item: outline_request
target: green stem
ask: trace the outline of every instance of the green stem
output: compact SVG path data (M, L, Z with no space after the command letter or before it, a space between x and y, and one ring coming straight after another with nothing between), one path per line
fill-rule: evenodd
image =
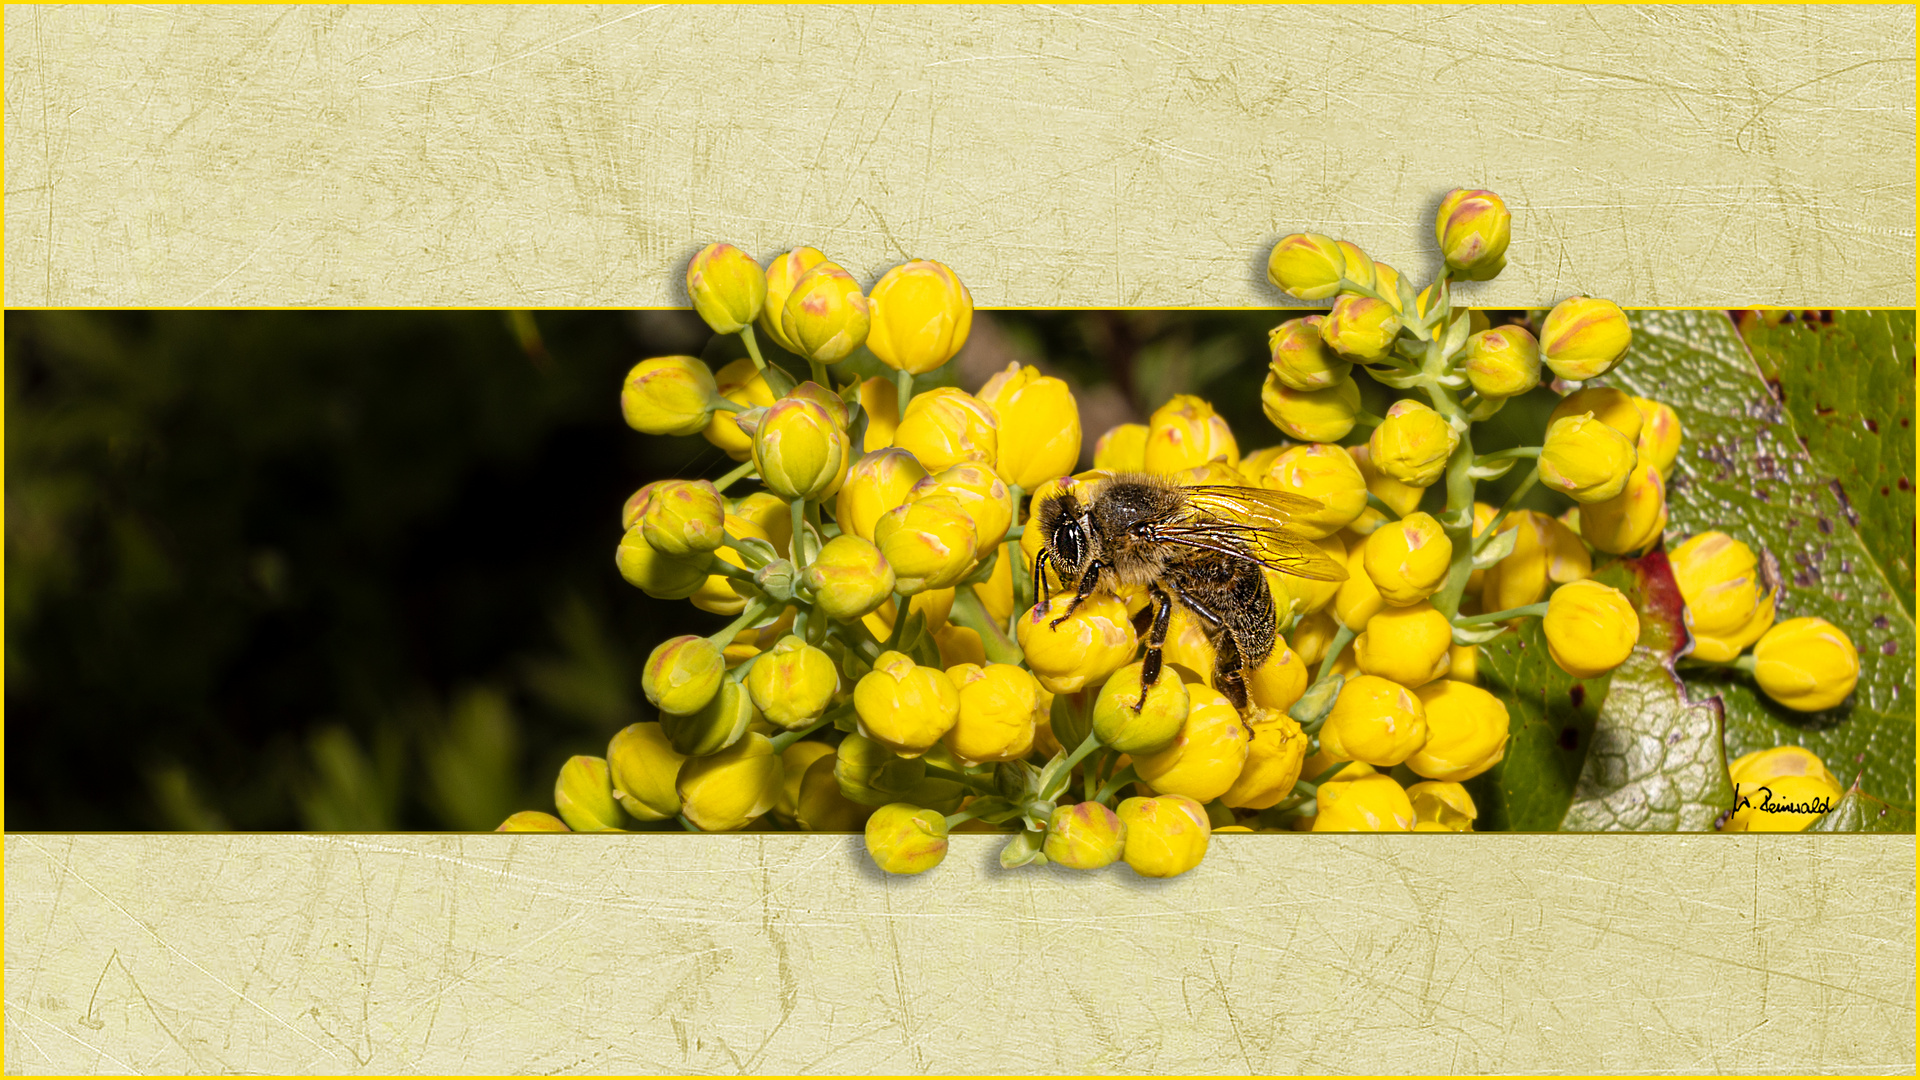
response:
M1507 498L1491 520L1485 530L1474 537L1472 551L1475 555L1500 532L1507 518L1517 506L1520 501L1538 481L1539 472L1537 464Z
M894 593L894 601L895 615L888 639L885 644L885 651L898 651L904 635L904 628L909 615L909 598L898 593Z
M897 396L898 418L904 421L909 403L913 395L914 376L909 372L902 369L895 371L895 378L897 385Z
M830 723L829 718L825 715L806 727L797 730L787 731L775 736L770 739L774 752L777 756L790 746Z
M750 626L765 615L772 605L764 599L756 599L748 602L747 606L737 618L721 631L708 636L708 640L721 649L732 643L736 634Z
M944 779L957 782L979 794L996 796L999 792L990 785L964 773L929 764L924 767L926 777Z
M1356 637L1356 632L1343 624L1339 628L1334 638L1330 643L1316 674L1315 683L1323 681L1330 675L1339 656Z
M946 827L950 833L956 826L979 816L980 812L973 810L965 810L957 813L945 816Z
M1402 516L1377 495L1369 491L1367 498L1367 505L1377 510L1390 519L1397 520Z
M676 819L685 831L698 833L702 831L683 814L679 814Z
M1104 804L1110 799L1123 787L1140 779L1133 765L1129 764L1103 785L1092 801Z
M1542 448L1538 446L1523 446L1481 455L1476 460L1476 465L1488 465L1511 459L1530 458L1539 458Z
M716 557L713 560L708 572L713 575L721 576L736 580L757 584L753 571L736 566ZM740 552L743 558L750 554L735 544L723 541L724 545Z
M748 407L735 402L723 396L716 395L710 400L715 408L732 413L737 413L746 411Z
M1384 422L1384 418L1362 410L1354 413L1354 421L1356 426L1368 428L1376 428Z
M830 390L832 389L831 381L825 364L811 357L807 357L812 378L817 384Z
M801 560L806 550L806 501L795 498L790 504L790 530L789 555L793 561L796 569L802 568L807 564Z
M1757 661L1754 653L1744 653L1737 657L1728 665L1749 675L1753 675L1756 671Z
M980 635L988 660L992 662L1019 665L1024 663L1024 653L1016 642L1008 637L990 617L972 584L965 584L956 589L954 602L949 617L955 623L973 630Z
M1543 601L1538 603L1491 613L1465 617L1455 617L1451 620L1453 625L1463 627L1504 621L1509 619L1533 616L1544 616L1549 606L1548 602Z
M744 343L757 371L765 372L767 366L758 346L756 335L752 323L747 323L740 332Z
M716 492L723 492L734 482L751 474L755 471L755 463L750 456L746 461L741 463L713 483Z

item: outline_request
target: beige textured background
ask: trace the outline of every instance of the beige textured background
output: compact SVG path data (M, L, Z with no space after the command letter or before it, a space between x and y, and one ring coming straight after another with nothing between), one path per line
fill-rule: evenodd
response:
M1477 292L1475 303L1527 307L1581 290L1638 305L1908 305L1914 303L1914 15L1912 7L824 7L10 7L6 8L6 303L17 305L655 305L680 303L685 258L702 243L725 238L762 257L801 243L819 245L865 280L907 257L935 256L955 266L984 306L1263 306L1279 299L1263 279L1264 253L1278 235L1303 229L1343 236L1423 280L1432 267L1430 213L1452 186L1491 186L1512 201L1516 227L1508 274Z
M1914 24L1911 8L592 8L11 8L5 9L6 302L18 305L643 305L675 303L685 255L719 237L763 254L818 243L867 278L912 253L954 263L984 305L1266 305L1265 246L1295 228L1333 232L1416 275L1432 268L1427 215L1451 185L1494 186L1517 211L1511 269L1476 300L1521 306L1584 290L1635 304L1913 304ZM1913 837L1227 837L1196 874L1172 882L990 869L991 841L967 836L927 880L883 880L845 838L33 836L5 838L5 1052L8 1072L1176 1071L1910 1072L1915 1068Z
M1219 837L1200 871L1159 883L1126 872L1000 871L991 837L962 836L945 864L924 878L889 879L870 867L855 837L732 836L12 837L6 838L6 1066L18 1072L931 1072L1164 1073L1581 1071L1909 1073L1914 1066L1914 846L1912 837L1246 836Z

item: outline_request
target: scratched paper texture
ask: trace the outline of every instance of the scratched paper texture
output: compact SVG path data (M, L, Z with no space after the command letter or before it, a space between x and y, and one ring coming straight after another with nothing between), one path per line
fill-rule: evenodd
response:
M1262 260L1277 236L1302 229L1353 238L1376 257L1423 277L1434 267L1430 215L1448 188L1483 185L1504 194L1516 213L1508 272L1468 294L1479 305L1528 307L1582 291L1640 305L1911 305L1914 301L1914 12L1910 6L1850 7L824 7L10 7L5 10L6 303L17 305L663 305L681 303L685 258L703 243L726 238L762 258L801 243L823 247L867 281L906 257L936 257L956 267L984 306L1258 306L1276 303Z
M1901 836L1220 836L1200 871L1158 883L1120 872L1000 871L992 837L961 836L941 868L922 878L889 878L871 868L855 836L435 836L6 837L6 1067L15 1072L874 1072L1196 1073L1574 1071L1909 1073L1914 1069L1914 844Z

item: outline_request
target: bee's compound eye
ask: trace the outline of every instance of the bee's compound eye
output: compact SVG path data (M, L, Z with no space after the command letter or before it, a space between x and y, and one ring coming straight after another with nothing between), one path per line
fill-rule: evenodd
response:
M1063 562L1070 567L1077 567L1084 552L1084 545L1081 530L1077 521L1070 520L1062 523L1055 531L1052 540L1052 546Z

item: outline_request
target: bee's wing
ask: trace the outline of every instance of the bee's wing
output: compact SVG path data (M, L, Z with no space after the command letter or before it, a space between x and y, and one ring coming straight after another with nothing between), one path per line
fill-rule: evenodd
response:
M1162 525L1155 533L1161 539L1255 561L1273 570L1310 580L1341 581L1348 578L1347 570L1310 541L1289 530L1294 518L1321 509L1318 503L1290 493L1258 488L1225 486L1198 486L1184 489L1189 507L1197 513L1193 519Z

